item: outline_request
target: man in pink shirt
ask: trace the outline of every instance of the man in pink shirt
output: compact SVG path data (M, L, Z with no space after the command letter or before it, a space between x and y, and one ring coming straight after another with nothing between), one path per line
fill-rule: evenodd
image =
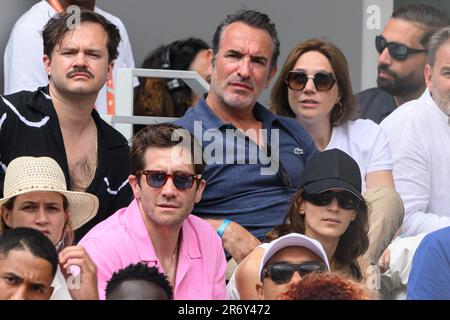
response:
M225 299L226 295L225 279L226 261L220 238L212 227L205 221L190 214L195 204L200 201L206 182L201 177L204 165L201 157L194 157L195 152L201 152L200 146L189 132L175 125L166 123L147 126L134 137L130 153L131 174L129 180L135 198L128 207L122 209L96 226L81 240L80 245L85 247L97 266L99 297L104 300L106 284L114 272L127 266L131 263L143 262L151 266L156 266L160 272L165 273L174 291L174 299Z

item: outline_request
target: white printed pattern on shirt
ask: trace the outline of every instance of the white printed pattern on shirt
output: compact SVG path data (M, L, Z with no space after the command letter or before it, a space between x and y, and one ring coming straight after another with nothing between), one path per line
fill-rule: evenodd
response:
M5 174L6 172L7 166L1 162L0 161L0 166L4 172Z
M51 96L47 95L45 92L41 91L40 92L49 100L51 100Z
M109 181L107 177L104 177L104 180L107 186L107 192L112 195L117 195L118 192L124 187L125 187L128 182L128 179L127 179L122 183L118 189L119 190L114 190L110 189L110 186Z
M7 116L6 112L5 115L4 113L0 120L0 131L3 124L7 117Z
M34 127L39 128L45 126L49 120L50 119L49 116L45 116L41 121L37 122L33 122L26 119L25 118L25 117L21 115L15 106L3 97L1 97L4 103L18 116L19 120L23 122L26 125L30 127Z

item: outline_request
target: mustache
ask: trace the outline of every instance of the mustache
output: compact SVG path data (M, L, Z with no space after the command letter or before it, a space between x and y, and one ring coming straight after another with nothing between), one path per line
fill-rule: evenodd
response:
M382 65L378 65L377 70L378 68L378 74L381 70L382 71L390 75L395 78L398 76L388 68L390 67L384 64L380 64Z
M86 68L88 67L82 66L75 66L67 75L68 78L71 78L74 74L79 73L86 73L89 77L94 78L94 75Z
M230 83L231 82L240 82L249 86L253 89L254 87L255 89L255 84L253 80L250 78L244 78L237 75L233 75L228 79Z

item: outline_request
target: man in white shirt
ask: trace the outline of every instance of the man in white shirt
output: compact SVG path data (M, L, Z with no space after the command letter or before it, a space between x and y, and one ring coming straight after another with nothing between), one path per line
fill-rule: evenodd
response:
M425 79L427 88L420 98L404 104L384 120L381 125L387 134L390 143L394 165L393 169L395 185L403 200L405 209L405 216L402 228L402 233L407 236L412 236L433 231L450 225L450 80L450 27L445 27L432 36L429 43L428 59L425 68Z
M23 14L15 24L13 28L4 53L4 95L10 94L24 90L34 91L39 87L44 86L48 84L48 77L45 71L43 61L43 51L42 32L43 28L50 18L56 14L59 10L65 10L72 5L80 6L80 8L92 10L101 15L114 24L119 30L122 41L120 42L118 47L119 55L115 61L113 77L115 81L117 68L134 68L134 60L127 32L124 25L120 19L102 10L95 6L95 0L42 0L30 8L27 12ZM105 85L99 93L96 102L96 109L101 114L107 114L107 91ZM134 79L134 87L138 84L137 79Z

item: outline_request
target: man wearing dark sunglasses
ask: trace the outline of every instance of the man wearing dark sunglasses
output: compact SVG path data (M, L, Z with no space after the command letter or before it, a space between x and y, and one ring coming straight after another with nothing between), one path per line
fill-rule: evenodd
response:
M226 261L221 240L212 227L205 221L191 214L194 204L200 200L206 183L202 177L204 165L202 158L194 155L201 152L200 145L188 131L176 125L166 123L147 126L135 135L130 152L130 172L129 181L135 198L129 206L118 211L112 216L98 225L85 236L80 243L89 253L97 266L99 293L101 299L105 299L105 290L107 282L114 272L127 266L132 263L144 262L150 266L156 266L160 272L164 272L174 291L174 299L225 299L225 277Z
M304 235L295 233L291 233L275 240L269 243L266 248L259 267L259 272L260 282L256 286L257 293L260 300L275 300L292 285L302 280L303 277L312 272L329 272L330 268L326 254L319 242Z
M397 107L408 101L418 98L425 89L424 72L427 56L427 43L431 35L443 27L449 24L449 20L445 13L434 7L422 4L415 4L399 8L392 14L381 35L376 36L374 43L378 54L378 63L377 88L368 89L355 96L361 108L360 117L364 119L370 119L379 123Z

